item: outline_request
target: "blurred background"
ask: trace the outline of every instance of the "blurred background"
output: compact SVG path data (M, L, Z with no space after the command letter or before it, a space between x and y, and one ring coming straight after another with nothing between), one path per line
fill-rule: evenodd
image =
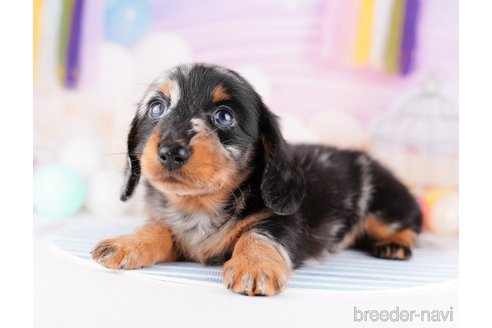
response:
M138 101L147 85L162 72L178 63L205 62L223 65L239 72L252 83L272 110L280 116L286 138L292 142L312 142L365 150L391 168L414 192L425 214L426 230L438 234L456 235L458 228L458 0L276 0L268 1L184 0L34 0L34 210L38 221L68 220L79 213L88 213L97 220L111 220L123 215L142 215L142 194L137 194L128 204L118 201L126 157L126 135Z

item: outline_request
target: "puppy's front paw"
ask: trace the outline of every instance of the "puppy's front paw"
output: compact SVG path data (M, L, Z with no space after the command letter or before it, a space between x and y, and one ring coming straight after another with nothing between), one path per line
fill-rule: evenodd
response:
M232 258L224 264L224 282L227 288L235 292L251 296L257 295L268 296L274 295L280 293L286 286L290 272L276 261L268 259L258 259L254 257L250 257L245 255L240 255Z
M148 261L142 252L142 245L133 239L125 236L116 237L116 238L100 241L91 253L93 259L105 267L113 269L135 269L141 267L156 264Z
M168 229L161 224L154 222L141 227L131 234L101 241L91 253L94 260L106 267L114 269L133 269L145 266L150 266L160 262L170 262L176 260L176 253L173 242L172 236Z

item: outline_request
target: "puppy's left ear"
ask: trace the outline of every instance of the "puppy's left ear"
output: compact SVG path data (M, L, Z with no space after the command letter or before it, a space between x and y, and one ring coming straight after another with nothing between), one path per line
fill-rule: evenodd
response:
M302 171L295 162L294 154L287 143L282 136L278 122L278 118L263 104L261 105L260 134L263 147L265 163L261 186L261 191L262 197L267 207L271 209L275 214L282 215L288 215L292 214L298 210L301 204L305 194L304 185L304 176Z
M125 201L130 198L139 182L141 172L140 161L135 152L136 148L138 144L138 120L136 115L131 124L130 131L127 138L127 155L128 155L124 181L120 197L121 201Z

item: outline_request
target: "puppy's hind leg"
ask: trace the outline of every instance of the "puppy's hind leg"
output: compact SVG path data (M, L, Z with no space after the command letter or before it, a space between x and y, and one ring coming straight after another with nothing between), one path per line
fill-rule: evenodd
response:
M158 222L151 222L141 227L132 233L99 242L91 253L93 259L105 267L115 269L134 269L145 266L150 266L160 262L170 262L176 260L176 252L171 233L166 227Z
M371 254L377 257L389 259L406 260L410 258L412 254L416 232L409 228L397 229L397 223L392 224L387 222L376 216L368 216L364 223L364 235L368 243L367 246Z
M422 213L416 201L408 189L389 171L373 160L369 166L371 177L371 195L366 216L363 222L363 238L365 245L374 256L391 259L405 260L410 258L412 254L411 250L414 245L416 235L420 232L422 225Z

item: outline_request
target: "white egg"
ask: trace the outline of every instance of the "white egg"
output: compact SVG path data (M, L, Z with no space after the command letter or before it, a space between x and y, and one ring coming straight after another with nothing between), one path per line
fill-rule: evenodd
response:
M123 214L128 210L129 204L124 202L120 201L120 193L124 175L120 172L114 171L101 171L90 177L88 185L88 192L86 204L87 209L97 216L109 220L114 219Z
M100 168L103 160L104 152L102 144L95 139L88 137L79 137L68 141L60 153L60 161L68 166L69 166L79 173L82 177L88 177Z
M275 113L279 116L279 120L283 136L288 142L295 143L314 143L318 142L318 139L314 133L310 130L302 119L293 114L287 113Z
M348 113L337 110L329 110L317 114L309 121L309 127L321 142L324 144L336 146L341 148L362 149L367 145L367 137L366 133L358 121Z

